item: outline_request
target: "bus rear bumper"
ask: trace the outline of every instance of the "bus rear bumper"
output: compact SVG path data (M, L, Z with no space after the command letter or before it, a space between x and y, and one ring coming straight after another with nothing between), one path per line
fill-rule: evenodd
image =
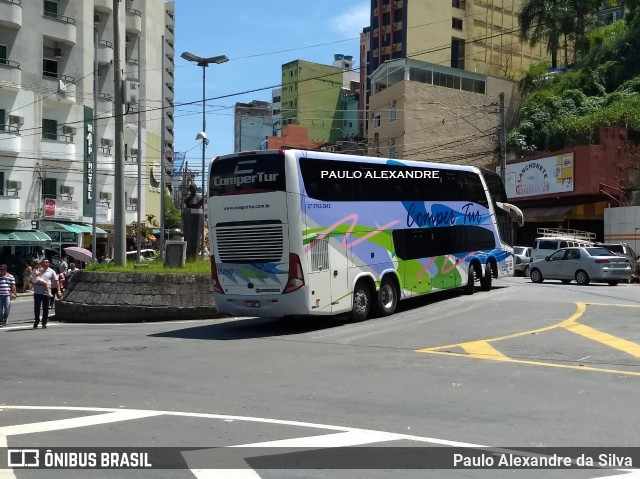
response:
M280 318L285 316L308 315L310 313L306 288L303 287L299 290L285 294L259 295L254 295L214 294L215 301L218 313L234 316L246 316L269 317Z

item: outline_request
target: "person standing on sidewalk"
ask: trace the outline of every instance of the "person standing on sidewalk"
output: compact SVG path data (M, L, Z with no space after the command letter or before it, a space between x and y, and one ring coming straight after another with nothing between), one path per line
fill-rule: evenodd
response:
M10 312L11 300L17 297L15 282L15 278L10 274L8 273L6 264L0 264L0 327L5 327Z
M36 329L40 321L40 309L42 309L42 329L47 327L50 299L47 286L39 283L34 284L34 314L35 318L33 328ZM42 272L40 275L40 279L50 282L52 291L54 287L58 291L57 296L61 295L59 282L57 273L50 267L49 261L46 258L42 260L41 265Z

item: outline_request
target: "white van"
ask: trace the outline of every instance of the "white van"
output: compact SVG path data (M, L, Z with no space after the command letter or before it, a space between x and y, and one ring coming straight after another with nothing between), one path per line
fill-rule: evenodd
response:
M593 246L596 237L595 233L569 229L538 228L537 232L540 236L534 240L532 252L532 261L543 259L558 249L566 247L587 246Z

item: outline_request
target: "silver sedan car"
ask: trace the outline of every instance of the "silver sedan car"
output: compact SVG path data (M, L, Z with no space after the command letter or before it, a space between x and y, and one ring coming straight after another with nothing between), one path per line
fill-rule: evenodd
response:
M617 285L620 281L628 281L631 273L631 265L629 259L619 256L604 247L571 247L560 249L543 259L533 261L530 266L530 277L533 282L540 283L547 279L557 279L567 284L574 280L581 285L586 285L592 282L605 282L613 286Z

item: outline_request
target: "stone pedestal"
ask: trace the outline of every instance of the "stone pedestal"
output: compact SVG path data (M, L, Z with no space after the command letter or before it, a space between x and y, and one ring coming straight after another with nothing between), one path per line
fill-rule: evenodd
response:
M184 238L187 243L186 256L187 261L195 261L201 249L201 241L204 224L204 211L199 208L185 208L182 213L183 231Z

